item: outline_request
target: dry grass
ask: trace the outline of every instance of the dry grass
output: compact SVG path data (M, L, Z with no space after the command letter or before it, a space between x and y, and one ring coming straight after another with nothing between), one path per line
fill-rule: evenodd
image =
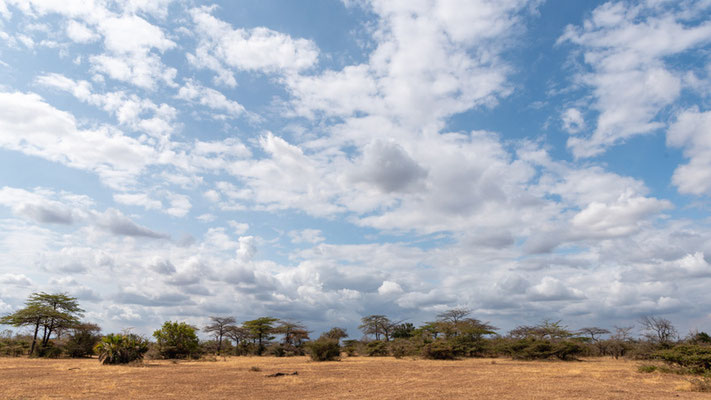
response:
M365 357L347 358L339 362L312 362L306 358L237 357L211 362L190 362L150 361L141 366L100 366L97 360L51 360L0 358L0 399L150 399L173 398L208 399L376 399L494 398L499 399L683 399L708 398L708 394L690 392L691 384L681 376L656 373L648 374L637 372L637 363L623 360L593 359L580 362L523 362L504 359L472 359L457 361L439 361ZM298 371L298 375L266 377L273 373Z

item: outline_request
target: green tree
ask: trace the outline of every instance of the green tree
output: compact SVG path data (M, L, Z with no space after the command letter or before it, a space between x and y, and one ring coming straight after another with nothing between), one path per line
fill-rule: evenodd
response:
M233 328L236 321L233 317L221 317L211 316L212 323L204 327L202 330L213 335L218 344L216 351L219 355L221 352L223 337Z
M157 341L158 350L162 357L170 359L179 358L185 358L193 356L199 353L199 340L196 334L197 328L184 322L178 322L166 321L160 329L155 331L153 334Z
M83 310L79 306L76 298L69 296L65 293L48 294L43 292L31 294L25 304L27 306L19 310L14 313L3 316L0 320L0 324L12 325L16 327L29 326L34 326L33 340L30 351L30 356L35 352L40 327L43 327L42 338L40 343L43 348L47 346L52 334L61 329L67 329L72 327L79 323L79 317L83 315Z
M257 350L257 354L261 355L264 351L265 347L265 343L272 339L270 335L275 332L274 324L280 320L272 317L261 317L254 320L246 321L243 323L243 327L248 330L253 339L257 342L258 346Z

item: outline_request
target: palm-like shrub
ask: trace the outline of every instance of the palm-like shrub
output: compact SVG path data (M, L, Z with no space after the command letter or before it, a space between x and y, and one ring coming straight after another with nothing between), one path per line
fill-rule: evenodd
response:
M95 347L95 351L99 356L99 361L103 364L125 364L135 361L142 360L145 354L148 350L148 342L141 336L134 334L110 334L103 337Z

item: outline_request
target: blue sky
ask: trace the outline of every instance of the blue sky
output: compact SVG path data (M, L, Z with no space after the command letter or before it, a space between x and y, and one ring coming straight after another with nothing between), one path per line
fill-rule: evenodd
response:
M419 324L452 307L471 308L474 316L506 329L552 317L574 326L629 324L645 313L668 317L682 329L710 330L711 239L709 212L711 183L711 4L707 1L576 2L564 1L256 1L252 2L7 0L0 2L0 254L0 312L13 311L34 291L65 291L79 298L88 318L111 332L130 327L146 334L169 318L202 325L210 315L231 315L242 321L264 315L300 320L316 331L343 325L356 337L359 317L375 313Z

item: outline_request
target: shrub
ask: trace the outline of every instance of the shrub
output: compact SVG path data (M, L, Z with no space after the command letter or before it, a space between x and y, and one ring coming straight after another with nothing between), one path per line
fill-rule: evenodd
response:
M553 350L553 355L559 359L564 361L575 360L577 356L583 354L586 350L585 346L579 342L570 340L566 341L563 341L555 344Z
M655 365L645 364L641 364L643 365L638 366L638 372L647 373L652 373L658 370L658 367Z
M418 350L416 344L410 340L404 339L396 339L389 343L389 352L396 358L401 358L407 356L413 356L417 354Z
M302 348L291 345L278 343L280 344L273 344L267 348L267 353L272 355L276 357L290 357L297 356L305 354Z
M425 345L422 350L422 355L424 358L442 360L451 360L456 359L456 355L452 343L443 339L439 339Z
M359 350L362 346L361 342L357 340L344 340L344 344L343 349L347 354L350 358L351 357L359 355Z
M124 364L136 361L141 361L148 350L148 342L143 338L135 334L110 334L101 338L100 342L95 346L95 350L99 355L99 361L103 364Z
M98 333L100 330L100 326L93 324L85 323L76 326L72 329L72 333L65 345L65 352L71 357L78 358L92 356L94 348L101 338L101 337Z
M164 358L169 359L176 359L181 358L196 357L200 355L200 351L199 340L196 334L196 328L184 322L178 322L166 321L160 329L155 331L153 335L157 340L158 353Z
M692 391L701 392L711 392L711 379L707 377L703 377L701 378L693 378L689 381L692 386Z
M36 350L38 356L45 358L58 358L62 356L63 352L62 348L55 345L52 341L48 341L45 345L39 345Z
M701 374L711 371L711 347L695 345L678 345L671 349L659 351L655 353L656 357L670 364L673 364L688 369L690 373Z
M503 350L515 359L531 360L538 359L547 359L553 357L563 360L573 360L585 350L583 346L577 342L569 340L565 340L557 342L552 342L548 340L543 340L531 338L525 338L512 341L503 346Z
M340 357L340 347L337 339L320 338L315 341L308 343L307 346L312 360L317 361L337 361Z
M379 340L374 340L366 344L366 352L368 356L388 356L389 354L387 343Z

